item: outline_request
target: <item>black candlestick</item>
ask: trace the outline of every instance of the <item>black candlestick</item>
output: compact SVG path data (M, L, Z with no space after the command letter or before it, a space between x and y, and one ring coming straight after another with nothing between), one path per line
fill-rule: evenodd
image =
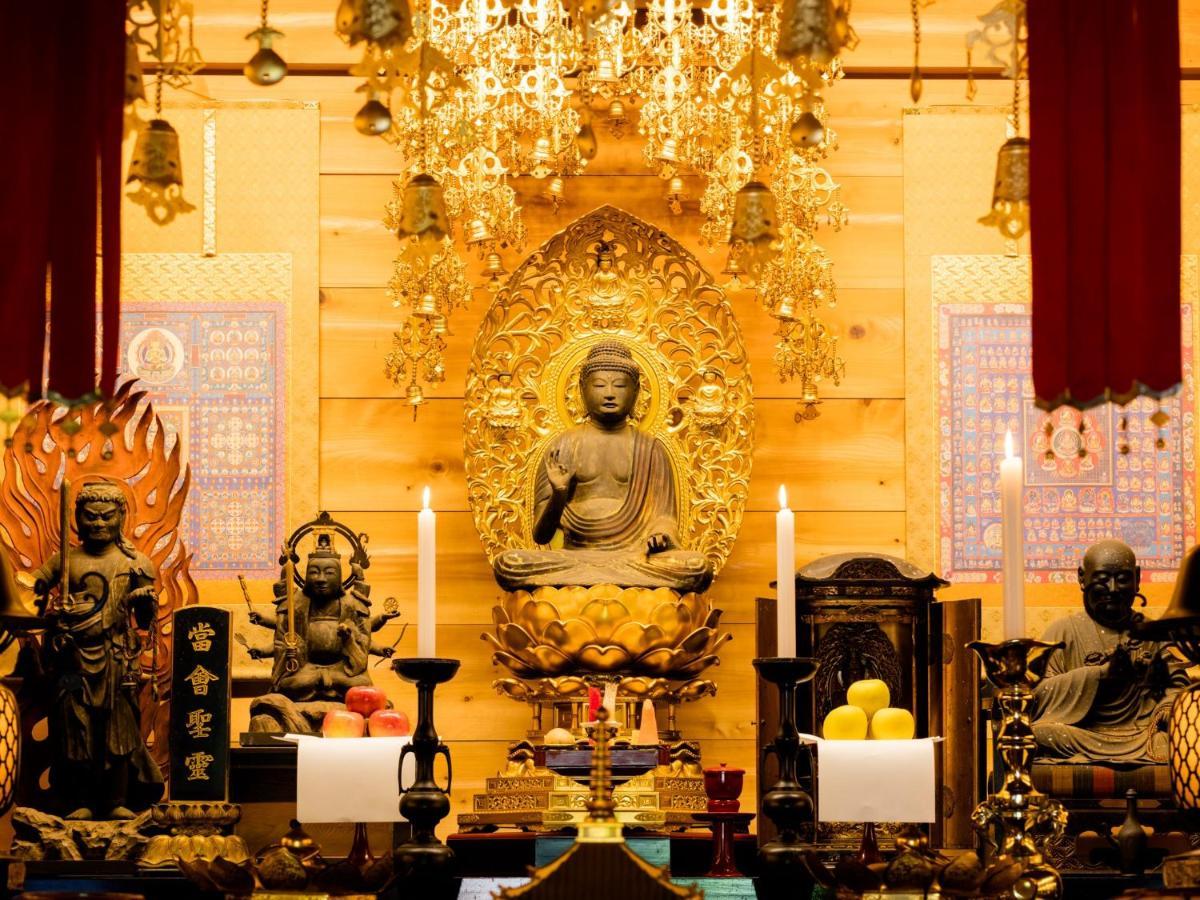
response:
M433 719L433 698L435 687L452 679L460 668L460 660L418 657L392 659L392 668L401 679L416 684L418 695L418 716L411 742L402 749L399 772L403 772L405 758L410 754L414 755L416 770L413 783L406 788L400 775L400 812L412 825L412 839L396 848L394 856L396 874L402 879L435 888L437 882L450 882L453 851L437 839L435 827L449 812L452 772L449 748L438 738ZM434 762L438 755L444 756L447 766L447 779L445 789L438 785L434 777Z
M763 756L773 754L779 763L779 779L762 798L762 813L775 823L778 837L759 848L760 874L760 898L806 896L814 882L804 858L809 848L802 844L799 831L810 818L813 806L811 796L800 787L798 768L802 744L796 724L796 700L799 685L811 679L817 671L818 662L812 658L776 657L755 659L753 663L760 676L779 688L779 728L772 743L763 749Z

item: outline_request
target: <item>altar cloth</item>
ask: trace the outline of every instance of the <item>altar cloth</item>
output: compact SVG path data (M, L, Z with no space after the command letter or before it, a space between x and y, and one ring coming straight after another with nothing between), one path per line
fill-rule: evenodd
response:
M297 819L303 823L405 822L399 811L399 765L402 748L411 741L410 737L325 738L289 734L285 739L297 743ZM415 773L415 759L411 755L405 762L405 783L411 784Z
M882 821L928 823L936 820L934 746L940 737L911 740L817 740L817 764L818 820L824 822L878 822Z

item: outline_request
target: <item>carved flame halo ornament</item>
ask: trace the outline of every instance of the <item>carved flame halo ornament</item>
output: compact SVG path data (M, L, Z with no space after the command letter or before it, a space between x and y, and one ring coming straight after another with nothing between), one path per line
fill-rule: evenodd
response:
M466 385L464 453L471 509L486 553L493 564L504 551L531 547L535 471L550 440L587 418L579 392L579 372L593 346L616 339L628 347L641 373L641 393L630 417L636 427L656 437L666 450L675 480L680 545L703 554L717 572L727 560L740 525L748 492L754 422L750 373L738 325L723 293L689 251L661 231L614 207L602 207L577 220L528 257L497 295L477 334ZM580 676L618 677L649 695L658 679L691 680L690 696L708 693L694 678L717 660L715 650L725 638L716 628L719 614L703 596L666 590L597 585L513 591L495 610L497 657L519 677L538 685L499 681L496 688L516 698L553 693L554 682L565 678L562 694L578 691Z

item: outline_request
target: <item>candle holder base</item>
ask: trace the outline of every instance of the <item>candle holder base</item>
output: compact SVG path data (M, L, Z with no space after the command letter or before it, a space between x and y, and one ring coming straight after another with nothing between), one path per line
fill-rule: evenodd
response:
M795 657L773 657L753 659L753 665L763 679L777 686L779 693L779 726L773 741L763 749L761 764L767 755L774 755L779 762L779 779L762 797L762 814L774 823L778 831L778 837L759 848L760 875L758 896L764 899L803 896L811 889L814 881L805 858L811 848L801 840L801 828L810 823L813 806L812 799L799 782L798 767L802 744L796 724L796 702L798 687L815 675L819 664L814 659Z
M975 809L971 819L1001 860L1010 860L1022 867L1022 873L1011 889L1011 896L1023 898L1061 898L1063 889L1060 875L1044 858L1040 844L1043 833L1061 836L1067 823L1067 814L1061 802L1042 793L1034 787L1031 772L1036 743L1032 727L1033 687L1041 680L1051 653L1064 647L1063 643L1049 643L1020 637L997 643L974 641L967 645L979 655L988 681L995 689L1001 719L994 741L1001 764L999 788Z
M453 851L438 839L435 832L436 826L449 812L452 771L449 748L438 737L433 721L433 697L436 686L453 679L462 663L456 659L415 657L392 659L392 666L398 677L416 684L418 695L418 718L411 742L403 748L400 760L400 773L409 754L415 757L416 771L413 783L407 787L401 782L400 811L413 827L412 839L394 850L394 870L414 896L449 896L449 882L452 878ZM438 756L444 756L447 768L446 787L441 787L434 778L434 762Z

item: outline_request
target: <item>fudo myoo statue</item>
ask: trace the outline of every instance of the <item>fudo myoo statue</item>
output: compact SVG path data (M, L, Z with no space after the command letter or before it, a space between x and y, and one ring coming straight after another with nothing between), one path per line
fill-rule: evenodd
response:
M1167 644L1132 638L1130 629L1141 616L1133 607L1140 594L1140 570L1133 550L1118 540L1105 540L1088 548L1078 574L1085 610L1051 623L1042 639L1065 642L1066 648L1051 654L1044 679L1036 686L1034 731L1039 747L1038 756L1072 762L1099 762L1145 764L1167 761L1167 719L1176 692L1188 684L1183 664L1174 658Z
M43 643L44 667L51 680L49 727L52 787L71 820L133 819L135 809L147 807L162 795L163 778L142 737L137 696L141 688L140 669L141 643L136 630L149 628L156 608L156 567L122 535L126 512L126 497L120 486L105 481L84 484L75 496L74 513L80 545L68 548L68 589L61 595L50 595L62 581L61 552L52 556L34 574L39 611L50 623Z
M704 555L680 547L675 487L668 453L658 439L637 429L629 420L639 392L639 370L627 346L613 340L592 347L580 372L580 392L588 417L585 423L567 430L550 441L536 470L532 536L537 548L507 550L497 558L494 568L497 581L507 590L547 586L613 584L622 587L667 587L681 592L704 591L714 574ZM561 549L548 547L559 530L562 535Z
M319 733L322 720L329 709L342 708L348 689L372 684L368 668L369 656L391 657L392 648L375 645L371 636L399 614L392 611L371 615L370 587L364 580L363 566L352 559L350 585L344 585L342 559L333 545L333 534L318 530L315 548L308 554L301 592L288 583L290 567L285 565L282 579L275 584L275 613L268 615L251 612L251 623L275 632L271 646L246 646L252 659L273 658L270 693L251 701L251 732ZM289 602L294 604L290 618L288 610Z

